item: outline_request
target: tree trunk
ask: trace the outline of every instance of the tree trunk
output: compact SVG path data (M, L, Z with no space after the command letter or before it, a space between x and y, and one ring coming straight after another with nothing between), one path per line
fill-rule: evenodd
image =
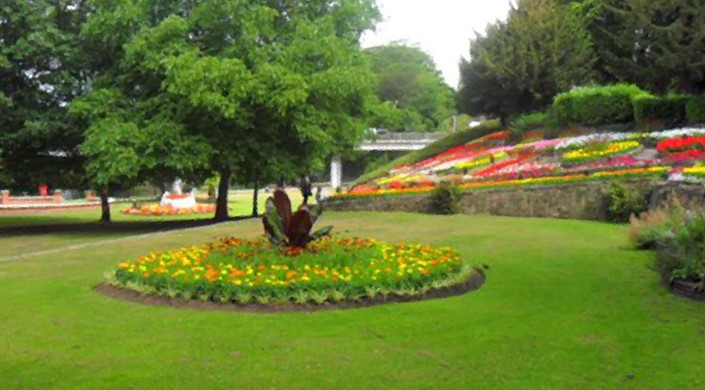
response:
M220 179L216 204L215 221L221 222L229 219L228 206L228 201L229 183L231 175L231 171L229 167L224 167L220 172Z
M252 216L256 218L257 217L259 216L258 207L258 200L259 184L256 174L255 176L254 184L253 197L253 203Z
M109 200L109 193L107 188L103 188L100 192L101 204L101 217L100 221L104 223L111 223L111 216Z

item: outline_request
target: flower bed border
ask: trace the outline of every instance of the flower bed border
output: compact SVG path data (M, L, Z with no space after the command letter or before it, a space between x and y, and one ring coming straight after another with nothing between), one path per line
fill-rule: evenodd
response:
M385 298L378 296L372 299L364 297L357 301L344 301L336 303L327 302L320 305L312 303L300 304L293 303L264 305L256 303L243 304L235 303L220 303L212 301L202 301L193 299L173 298L158 295L144 294L125 288L106 283L102 283L94 287L94 291L114 299L155 306L166 306L181 309L192 309L214 311L269 313L290 312L311 312L327 310L339 310L356 309L394 303L405 303L439 299L462 295L480 289L486 281L486 276L484 270L480 268L474 268L466 281L455 285L430 290L424 294L409 296L403 296L391 294Z

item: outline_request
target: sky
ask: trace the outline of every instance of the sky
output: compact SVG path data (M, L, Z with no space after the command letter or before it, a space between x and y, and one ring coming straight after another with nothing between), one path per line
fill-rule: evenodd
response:
M500 19L505 19L509 8L509 0L377 0L385 20L377 25L376 31L365 35L362 42L364 47L376 46L399 41L419 47L431 55L449 85L457 88L459 77L458 65L461 57L468 58L470 38L474 36L474 31L483 32L488 24Z

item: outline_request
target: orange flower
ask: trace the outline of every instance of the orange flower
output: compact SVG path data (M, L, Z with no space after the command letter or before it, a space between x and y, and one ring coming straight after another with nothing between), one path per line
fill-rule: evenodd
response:
M247 271L236 269L238 268L233 268L230 273L230 276L233 277L238 277L245 276L247 275Z
M205 277L208 281L213 282L214 282L219 279L220 273L216 270L211 268L206 272Z

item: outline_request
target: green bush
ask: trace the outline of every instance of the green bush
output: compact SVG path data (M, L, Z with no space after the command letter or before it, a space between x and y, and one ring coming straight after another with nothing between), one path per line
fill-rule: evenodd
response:
M449 215L458 214L460 211L460 202L461 194L459 188L455 185L450 183L444 182L437 187L432 194L432 211L434 214L445 215Z
M535 112L533 113L523 114L512 121L510 125L510 129L514 135L522 135L533 130L543 130L547 127L550 127L550 119L548 114L544 112Z
M686 116L688 123L693 124L701 124L705 123L705 95L702 96L694 97L687 103L686 108Z
M639 215L647 210L647 202L645 194L641 191L633 186L626 184L616 182L612 182L603 189L603 194L607 199L607 215L610 220L617 223L629 222L631 215Z
M695 291L705 291L705 214L701 211L690 211L682 223L676 224L659 239L658 248L655 265L657 270L665 280L672 282L678 280L687 284Z
M686 106L692 98L686 95L676 95L674 94L661 97L646 95L638 96L633 99L633 107L635 120L639 129L651 130L654 127L667 127L684 123L686 116Z
M679 202L672 202L672 203L643 213L639 216L632 216L630 219L629 240L636 249L655 249L666 233L670 231L674 226L678 226L684 224L686 212Z
M593 126L620 123L634 122L634 110L632 104L632 99L637 96L648 95L648 93L633 85L620 84L608 86L582 87L557 95L554 100L552 107L552 114L557 122L558 126L578 125L583 126Z

